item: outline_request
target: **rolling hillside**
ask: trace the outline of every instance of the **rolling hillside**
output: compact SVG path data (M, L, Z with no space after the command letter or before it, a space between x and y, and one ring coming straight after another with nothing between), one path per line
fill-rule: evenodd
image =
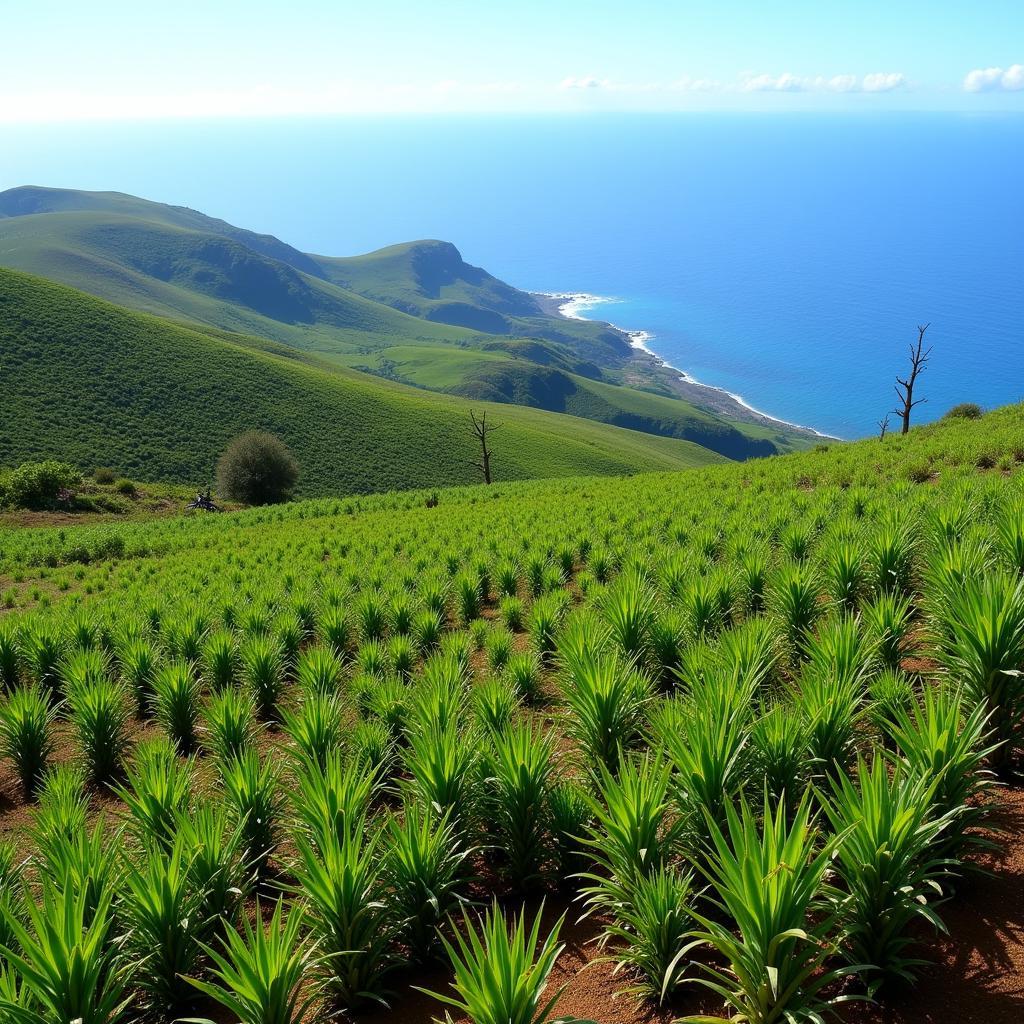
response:
M401 341L451 342L469 337L466 332L420 320L340 288L248 247L243 241L222 235L110 211L77 210L57 214L43 213L8 217L0 221L0 264L53 279L122 305L170 318L269 338L299 348L333 354L355 353Z
M661 436L691 440L728 457L741 459L809 446L814 436L737 412L735 418L679 397L674 376L631 348L625 335L607 325L554 316L533 297L466 263L453 244L436 241L409 242L360 257L332 258L304 254L273 237L252 233L193 211L118 194L24 187L0 194L0 265L53 279L130 308L209 328L270 339L336 363L430 390L572 414Z
M0 269L0 465L32 458L58 457L88 468L101 463L141 479L205 484L227 439L253 426L278 432L295 450L304 472L299 492L308 495L426 487L475 482L475 441L467 426L468 401L406 387L320 362L285 346L257 338L234 338L189 328L115 306L60 285ZM508 407L494 410L503 426L494 439L496 480L587 473L616 474L699 465L720 460L717 455L691 444L527 409Z

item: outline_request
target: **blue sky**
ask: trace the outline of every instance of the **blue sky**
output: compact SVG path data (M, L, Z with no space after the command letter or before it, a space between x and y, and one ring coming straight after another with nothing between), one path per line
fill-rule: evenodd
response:
M925 109L1024 110L1024 0L718 0L516 0L362 0L179 0L174 4L119 0L36 0L3 5L4 58L0 66L0 122L179 117L459 111Z

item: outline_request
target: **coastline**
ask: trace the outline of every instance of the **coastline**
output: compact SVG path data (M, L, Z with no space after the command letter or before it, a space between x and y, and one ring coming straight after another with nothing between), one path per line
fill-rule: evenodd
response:
M622 334L635 352L653 362L659 369L669 371L673 376L673 388L682 397L720 413L768 426L775 426L797 431L825 440L842 440L807 425L784 420L754 407L741 396L720 387L699 381L681 368L669 363L648 345L655 335L643 330L631 330L612 323L583 315L592 309L621 301L613 297L595 295L583 292L533 292L534 296L547 314L578 320L598 320Z

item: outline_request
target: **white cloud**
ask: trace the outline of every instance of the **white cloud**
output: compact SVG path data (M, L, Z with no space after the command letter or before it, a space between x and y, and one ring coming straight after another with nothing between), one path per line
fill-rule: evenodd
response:
M580 77L570 76L564 79L560 84L560 88L564 90L570 90L577 89L585 90L609 87L610 83L607 79L600 79L593 75Z
M861 84L863 91L873 93L888 92L902 88L908 84L905 75L897 72L891 73L874 73L865 75Z
M776 76L763 74L745 78L741 84L744 91L752 92L757 91L773 91L784 92L805 91L809 86L808 80L794 74L787 72Z
M685 75L680 78L672 82L668 87L670 91L699 92L710 92L720 88L720 83L716 80L705 78L699 78L695 79L688 75Z
M1002 91L1016 91L1024 89L1024 64L1017 63L1005 69L1001 67L993 67L972 70L965 77L963 84L964 89L969 92Z
M899 72L866 74L861 78L852 74L839 74L828 77L820 75L812 78L787 72L777 75L762 74L741 76L740 87L745 92L794 92L827 91L839 93L863 92L868 93L888 92L907 86L907 80L904 74Z
M859 83L856 75L850 74L840 74L832 77L823 83L825 88L831 91L838 92L852 92L857 90Z

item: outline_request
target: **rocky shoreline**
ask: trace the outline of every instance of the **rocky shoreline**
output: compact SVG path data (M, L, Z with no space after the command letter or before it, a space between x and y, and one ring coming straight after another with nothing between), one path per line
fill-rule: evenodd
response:
M784 421L754 409L724 389L702 383L687 376L685 371L671 365L647 347L648 333L641 331L631 332L609 322L566 312L566 308L589 307L608 301L582 293L531 293L544 314L567 319L584 319L598 322L619 334L632 350L623 368L624 383L637 387L649 387L654 383L674 395L708 411L731 419L804 436L809 440L832 439L812 428Z

